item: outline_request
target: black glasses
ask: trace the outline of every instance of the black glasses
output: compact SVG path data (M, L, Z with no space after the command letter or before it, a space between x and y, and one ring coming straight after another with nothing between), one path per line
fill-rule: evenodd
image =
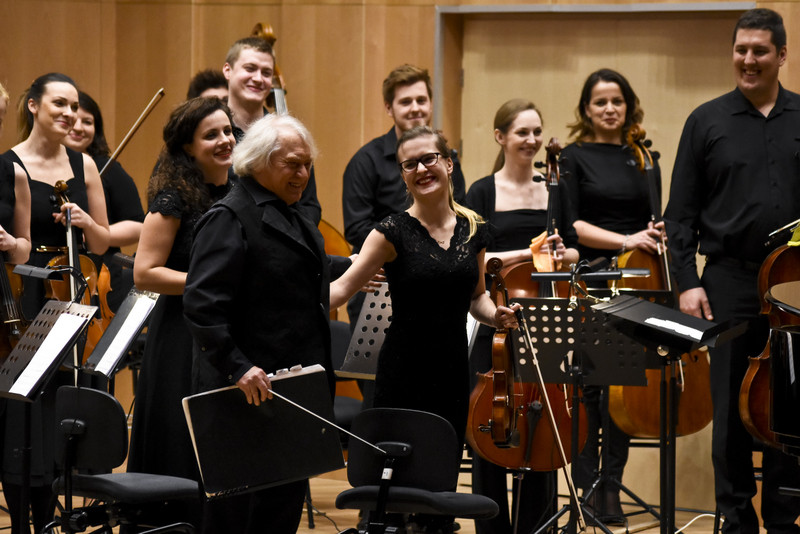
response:
M434 166L438 161L438 159L441 154L437 152L426 154L416 159L409 159L402 162L399 165L402 170L407 173L414 172L418 167L420 163L427 168Z

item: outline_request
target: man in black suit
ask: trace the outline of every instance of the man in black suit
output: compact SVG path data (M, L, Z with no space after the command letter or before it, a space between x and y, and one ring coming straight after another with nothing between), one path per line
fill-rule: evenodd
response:
M316 154L315 143L306 128L294 117L269 115L254 123L234 153L234 169L241 182L222 200L213 206L197 225L184 298L184 312L195 341L193 380L197 392L235 384L244 392L248 402L257 405L268 400L269 372L294 366L320 364L327 368L331 395L334 383L331 369L329 311L329 287L332 261L325 255L323 239L313 222L301 214L297 205L308 182L313 158ZM301 519L306 483L302 481L207 503L202 531L233 533L268 532L272 534L295 533ZM340 258L335 267L347 267L350 259Z

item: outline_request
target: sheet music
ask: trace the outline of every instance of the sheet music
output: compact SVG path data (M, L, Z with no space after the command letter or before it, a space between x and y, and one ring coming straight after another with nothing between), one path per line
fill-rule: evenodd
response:
M106 351L102 354L101 359L94 370L107 376L111 376L113 368L120 359L123 353L138 334L141 329L143 324L149 313L154 306L156 301L149 298L138 298L130 312Z
M702 340L703 332L682 324L669 320L660 319L655 317L650 317L645 320L645 324L649 324L657 327L675 332L682 335L688 336L698 341Z
M86 321L83 317L78 316L67 313L62 313L55 322L51 331L45 339L25 369L16 380L9 392L23 396L28 396L35 387L41 378L51 367Z

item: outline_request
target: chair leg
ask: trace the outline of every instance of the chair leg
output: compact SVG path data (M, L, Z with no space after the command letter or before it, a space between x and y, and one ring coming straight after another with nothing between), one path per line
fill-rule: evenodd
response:
M721 531L721 512L718 506L715 509L714 523L713 526L713 534L719 534Z
M310 480L307 480L306 494L305 501L307 510L308 528L313 530L315 527L315 521L313 515L313 504L310 489Z

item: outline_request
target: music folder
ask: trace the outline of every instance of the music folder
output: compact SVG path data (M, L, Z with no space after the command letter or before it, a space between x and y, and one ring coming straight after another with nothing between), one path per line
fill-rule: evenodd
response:
M679 350L678 355L706 346L712 348L727 342L744 332L748 324L742 323L735 325L728 321L718 324L686 314L672 308L629 295L620 295L608 301L593 305L592 308L607 315L613 324L623 332L646 346L653 347L663 346Z
M212 498L267 488L317 475L342 468L344 464L339 435L336 428L276 396L256 406L247 404L244 393L235 386L231 386L183 398L183 405L206 496ZM333 421L333 407L326 375L323 366L315 365L305 368L295 368L269 376L274 391L327 420Z

